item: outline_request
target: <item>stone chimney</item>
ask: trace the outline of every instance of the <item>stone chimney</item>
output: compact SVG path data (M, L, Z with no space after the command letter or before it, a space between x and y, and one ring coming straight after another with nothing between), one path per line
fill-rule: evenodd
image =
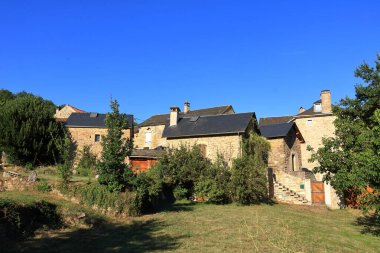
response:
M179 107L171 107L170 110L171 108L170 117L170 126L176 126L178 121L178 115L180 111Z
M324 90L322 91L321 92L321 99L322 109L322 113L332 113L331 98L331 94L330 90Z
M190 110L190 104L187 100L184 104L184 112L185 114L189 112Z
M300 107L298 112L299 114L304 112L306 110L302 107Z

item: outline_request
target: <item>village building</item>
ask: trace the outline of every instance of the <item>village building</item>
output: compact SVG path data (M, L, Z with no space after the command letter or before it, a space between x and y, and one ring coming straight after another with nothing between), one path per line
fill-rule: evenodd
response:
M146 120L139 125L139 129L134 138L135 149L130 158L132 166L137 169L137 167L147 169L161 156L164 149L171 148L177 148L181 145L191 146L198 145L205 157L215 160L218 154L223 155L224 159L230 163L241 154L242 140L247 132L253 129L257 129L257 123L255 113L250 113L236 114L231 105L194 110L190 110L190 103L185 101L183 113L178 107L172 107L170 113L166 114L155 115Z
M273 193L275 197L286 202L317 204L315 203L325 204L332 208L339 208L340 200L331 186L322 182L323 175L319 174L314 174L312 171L314 167L318 166L318 162L309 162L312 153L307 148L309 146L315 150L322 146L322 138L333 137L335 132L334 121L336 117L332 114L331 93L329 90L323 90L319 99L307 110L300 108L299 113L293 116L288 116L261 118L259 127L263 136L267 138L272 147L268 160L270 178L273 178Z
M72 113L86 113L86 111L76 108L70 105L63 105L65 106L61 106L56 109L56 113L54 115L54 119L55 117L56 121L62 122L66 122L68 118L69 118Z
M92 153L99 158L101 154L102 149L101 142L103 136L107 135L108 130L105 123L106 114L92 113L72 113L66 121L65 125L68 130L70 134L77 152L83 150L83 146L89 146ZM126 115L128 122L128 128L123 131L123 138L129 139L133 138L133 115ZM80 157L76 157L77 159Z

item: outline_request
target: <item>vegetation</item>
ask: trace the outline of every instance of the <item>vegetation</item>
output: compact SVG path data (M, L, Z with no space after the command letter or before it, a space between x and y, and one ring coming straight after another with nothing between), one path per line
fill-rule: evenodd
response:
M315 172L324 174L324 180L330 182L333 187L342 195L349 192L356 194L361 205L361 207L367 210L372 209L380 213L380 147L380 54L373 68L366 64L360 65L355 72L355 76L362 79L366 85L358 84L355 88L356 95L354 99L348 98L342 99L338 105L333 108L333 112L337 117L334 123L336 128L336 137L323 139L323 147L319 148L313 155L311 160L319 162L320 166L315 168ZM368 185L371 189L367 189Z
M332 211L322 207L313 207L282 205L256 205L252 206L195 204L185 201L176 203L167 211L143 217L107 221L87 227L77 226L47 232L39 230L35 231L36 237L14 243L7 241L2 242L2 252L48 252L54 249L58 249L62 252L106 252L113 248L120 252L216 252L225 251L256 252L377 252L380 247L380 241L377 236L380 232L380 227L359 213L349 209ZM37 195L31 195L27 192L6 192L1 196L19 202L32 203L39 199L45 200L57 205L58 213L64 211L74 213L85 211L90 220L95 216L78 205L66 201L53 199L50 195L43 194Z
M48 183L46 181L42 181L36 184L36 190L40 192L48 192L52 191L52 186Z
M130 155L132 150L133 144L131 140L123 138L123 130L127 128L128 124L126 115L119 113L119 105L117 101L111 99L111 113L107 114L106 121L106 125L108 129L108 134L102 138L102 153L101 158L96 167L99 175L98 182L104 185L111 191L115 191L119 192L125 189L129 182L129 181L133 174L131 170L125 163L126 156Z
M61 163L57 165L57 168L59 176L62 180L62 187L66 189L68 188L68 185L73 174L72 170L73 162L73 158L74 156L72 148L72 142L69 136L67 134L64 139L59 143L57 145L60 152L60 155L62 159Z
M237 203L244 204L257 204L268 200L267 178L266 174L268 159L268 152L270 149L269 143L262 137L254 133L251 133L248 139L244 142L243 149L243 157L235 159L232 169L232 180L233 198Z
M81 151L80 157L81 157L77 166L77 170L80 176L87 176L91 177L95 175L94 174L96 166L96 157L95 155L91 153L91 148L92 147L85 145Z
M57 146L55 144L55 140L60 140L64 138L64 134L62 125L54 120L53 116L55 112L55 106L52 102L25 92L14 94L5 90L0 90L0 150L6 152L8 160L13 163L20 165L25 165L29 163L33 166L43 164L53 164L59 160L59 154Z

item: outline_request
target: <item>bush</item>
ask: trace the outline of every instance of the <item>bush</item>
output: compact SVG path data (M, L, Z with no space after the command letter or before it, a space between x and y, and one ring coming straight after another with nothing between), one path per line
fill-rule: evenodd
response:
M34 231L38 229L44 227L53 228L58 228L62 226L62 222L60 217L57 213L57 209L56 205L43 201L31 203L32 204L21 205L14 201L6 199L0 199L0 227L4 228L5 236L10 239L20 239L32 236L34 235Z
M51 184L50 186L47 182L43 181L44 182L39 182L36 186L36 190L42 192L48 192L52 191L52 189Z
M175 200L180 200L187 199L189 196L189 190L183 187L179 186L177 186L173 191L173 193Z
M86 145L87 146L84 146L81 152L80 157L81 157L77 166L77 170L80 175L83 176L93 176L95 168L96 168L96 156L91 153L91 149L90 146Z

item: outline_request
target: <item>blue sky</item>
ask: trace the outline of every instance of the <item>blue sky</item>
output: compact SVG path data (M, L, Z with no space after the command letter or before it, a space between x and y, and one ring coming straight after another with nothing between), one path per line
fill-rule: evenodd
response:
M300 106L309 107L319 96L321 89L331 89L334 103L344 96L354 96L354 85L361 81L354 78L353 73L356 67L365 61L372 64L380 50L380 1L282 1L213 1L209 0L145 1L78 1L2 0L0 4L0 87L16 92L25 90L51 100L57 104L70 104L87 111L108 112L110 95L119 100L122 112L131 113L140 121L154 114L169 112L169 106L182 106L185 100L190 101L192 109L231 104L237 112L255 111L258 117L295 114Z

